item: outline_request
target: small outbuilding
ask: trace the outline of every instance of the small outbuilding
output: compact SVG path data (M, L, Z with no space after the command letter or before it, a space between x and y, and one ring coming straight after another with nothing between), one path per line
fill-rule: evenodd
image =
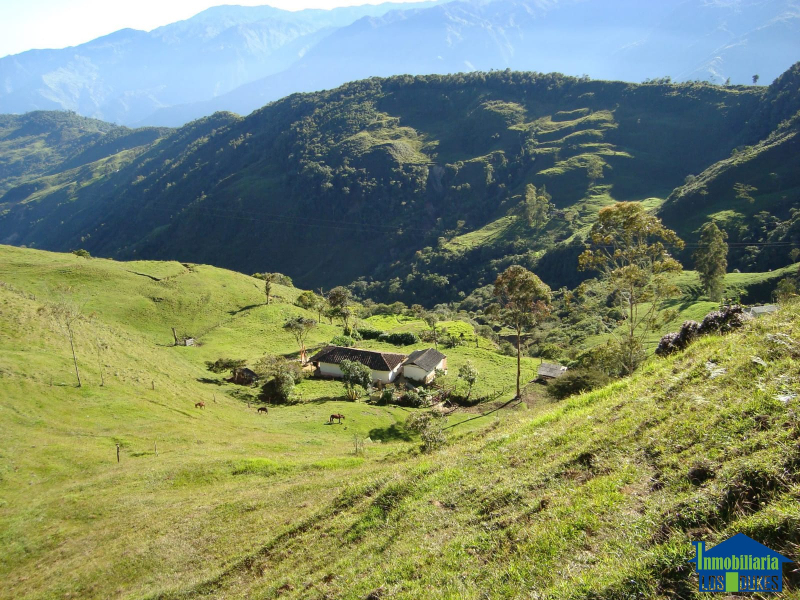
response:
M435 377L435 373L437 369L447 372L447 357L443 354L434 349L430 349L423 350L418 350L411 353L403 364L403 373L406 378L410 380L426 384L431 382Z
M354 348L337 346L327 346L311 358L310 362L315 366L317 374L322 377L341 378L343 374L339 366L342 361L347 360L362 363L371 369L373 383L392 383L400 372L407 355L394 353L366 350Z
M252 385L259 379L258 375L250 369L245 367L237 367L233 369L232 376L228 381L240 385Z
M568 368L557 364L543 363L539 367L537 373L537 381L543 383L557 378L567 372Z
M771 305L762 305L750 307L745 309L744 312L747 315L757 318L765 315L774 313L778 311L778 306L770 304Z

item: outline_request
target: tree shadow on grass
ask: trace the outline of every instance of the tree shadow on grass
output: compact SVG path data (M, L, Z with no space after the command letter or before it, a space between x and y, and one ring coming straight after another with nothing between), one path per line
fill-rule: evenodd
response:
M403 425L395 423L388 427L382 428L376 428L369 431L368 437L375 441L387 442L394 441L412 441L413 438Z
M266 303L256 304L248 305L238 309L234 310L228 311L228 314L232 315L236 315L262 306L266 306Z
M217 379L205 377L197 378L198 382L206 384L211 384L219 386L223 385L227 382L223 379Z

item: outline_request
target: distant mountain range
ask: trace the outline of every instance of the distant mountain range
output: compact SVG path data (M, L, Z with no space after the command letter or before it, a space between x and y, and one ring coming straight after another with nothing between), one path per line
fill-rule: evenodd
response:
M222 6L206 10L192 18L148 32L123 30L79 46L60 50L35 50L0 59L0 113L66 109L87 116L123 124L176 126L223 109L245 115L267 103L296 92L332 88L354 79L401 74L438 74L497 69L529 70L634 82L668 76L678 81L701 79L719 83L749 83L754 74L767 84L800 58L800 2L796 0L664 0L658 3L629 0L443 0L410 4L396 4L291 12L268 7Z

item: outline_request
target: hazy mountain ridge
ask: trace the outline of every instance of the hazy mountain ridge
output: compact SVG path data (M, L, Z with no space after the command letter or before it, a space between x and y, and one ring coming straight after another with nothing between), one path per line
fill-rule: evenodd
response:
M330 30L346 25L366 15L378 15L406 5L387 3L330 10L286 11L269 7L218 7L206 10L192 18L147 32L124 29L81 45L61 50L33 50L0 59L0 113L18 113L43 109L48 110L69 109L84 115L121 123L136 123L161 107L207 99L286 68L299 57L306 46L313 45Z
M28 52L0 59L0 112L15 113L38 109L71 109L85 115L128 124L176 126L221 110L245 114L291 93L329 89L357 79L400 74L436 74L509 68L629 81L670 76L677 80L709 79L716 82L748 83L755 73L767 84L800 57L800 6L796 0L749 0L708 3L678 0L657 3L556 0L463 0L288 12L268 7L213 7L190 19L147 32L124 30L71 49Z

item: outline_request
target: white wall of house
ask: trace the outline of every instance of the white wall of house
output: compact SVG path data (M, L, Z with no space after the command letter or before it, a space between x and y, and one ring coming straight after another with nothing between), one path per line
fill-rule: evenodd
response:
M399 373L402 365L398 365L394 370L390 371L372 371L373 382L392 383Z
M373 383L381 382L386 383L392 383L397 376L401 368L401 364L392 371L381 371L371 370ZM343 375L339 365L322 362L319 363L320 375L328 377L342 378Z
M446 358L441 360L432 371L427 371L415 365L407 365L403 367L403 372L405 377L412 380L425 383L429 383L435 378L435 369L441 369L446 371Z
M434 374L433 372L428 372L421 368L417 366L413 365L407 365L403 368L404 370L404 376L408 379L415 381L427 383L429 382L429 379L433 378Z
M320 375L327 377L331 377L340 378L344 375L338 365L329 363L320 362L319 365Z

